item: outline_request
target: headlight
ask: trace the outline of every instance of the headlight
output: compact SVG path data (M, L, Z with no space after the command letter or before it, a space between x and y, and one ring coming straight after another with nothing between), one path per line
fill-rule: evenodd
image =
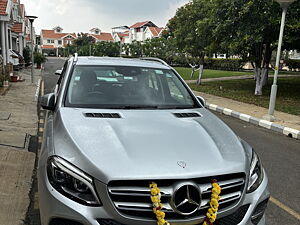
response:
M252 161L251 162L249 178L247 192L249 193L254 191L258 188L261 183L263 179L263 171L262 167L261 162L257 154L253 151Z
M100 206L101 204L97 196L93 186L93 179L88 175L66 161L58 157L52 157L48 160L47 169L47 173L49 181L54 188L59 192L65 196L79 203L89 206Z

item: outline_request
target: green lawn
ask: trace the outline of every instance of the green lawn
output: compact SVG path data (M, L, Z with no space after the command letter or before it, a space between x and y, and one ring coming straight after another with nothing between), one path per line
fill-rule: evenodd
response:
M194 84L190 84L191 88L194 90L218 96L224 97L243 102L252 104L263 107L268 108L269 104L270 92L272 81L272 79L269 79L269 84L263 88L263 96L254 96L255 84L255 80L241 80L219 81L204 83L200 86ZM295 78L279 78L278 83L278 89L276 106L276 110L296 115L300 115L300 76Z
M233 76L250 75L254 73L252 71L246 72L228 71L218 70L214 70L204 69L203 77L201 78L213 78L224 77ZM191 68L179 67L174 67L179 74L186 80L196 80L198 77L198 71L194 74L193 78L190 78L191 73L192 69Z
M202 78L212 78L225 77L234 76L251 75L255 73L252 71L240 72L236 71L232 71L216 70L204 69L204 73ZM191 68L181 67L174 67L178 73L182 76L184 80L196 80L198 77L198 71L194 73L194 74L193 78L190 78L191 73L192 69ZM280 71L279 74L283 75L287 74L296 75L300 75L300 72L294 72L284 71ZM270 74L274 75L274 71L270 71Z

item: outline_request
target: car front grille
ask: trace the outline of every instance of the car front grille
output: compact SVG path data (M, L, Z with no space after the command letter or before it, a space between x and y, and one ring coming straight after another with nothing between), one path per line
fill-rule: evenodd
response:
M240 223L243 219L248 211L249 205L245 205L241 207L240 207L237 211L230 215L216 220L215 225L236 225Z
M248 211L249 205L245 205L243 206L242 206L237 210L233 213L227 216L216 220L215 225L238 225L243 219ZM99 219L97 220L100 225L124 225L126 224L122 224L114 220L106 219ZM200 223L199 225L201 225Z
M213 177L200 178L185 180L155 180L161 191L161 201L163 205L163 210L166 214L166 219L175 221L194 218L197 219L204 217L209 207L209 203L211 195L211 180L216 179L221 187L222 189L221 198L219 204L219 212L230 209L236 206L241 199L245 184L245 175L241 173L237 174L233 174ZM111 181L108 185L108 193L115 207L120 214L127 217L151 220L156 220L152 210L152 206L150 198L149 180L132 180L130 181ZM200 208L192 214L187 216L176 213L171 206L171 201L174 190L174 186L179 183L183 184L187 182L192 182L198 186L201 192L201 201Z

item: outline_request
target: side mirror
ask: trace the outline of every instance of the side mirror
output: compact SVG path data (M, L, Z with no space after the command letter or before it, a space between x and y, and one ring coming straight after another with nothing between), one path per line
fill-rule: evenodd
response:
M204 107L207 108L207 104L205 99L203 97L199 96L197 96L197 98Z
M61 76L60 75L62 74L62 70L56 70L55 75Z
M50 93L50 94L45 95L41 97L41 103L40 103L42 108L46 110L51 110L52 112L55 108L55 95L54 93Z

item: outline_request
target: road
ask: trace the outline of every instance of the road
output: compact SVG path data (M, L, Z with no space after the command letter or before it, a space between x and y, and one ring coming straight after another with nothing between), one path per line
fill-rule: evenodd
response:
M290 225L300 225L300 220L299 216L300 210L300 196L299 192L300 184L300 141L286 137L282 135L254 125L217 113L215 114L221 119L239 136L253 146L255 150L261 158L263 164L268 174L269 180L269 187L272 197L266 212L267 222L268 225L275 225L279 224ZM50 58L49 59L45 66L44 76L45 88L45 93L51 92L58 78L54 73L56 69L61 68L64 62L62 59Z

